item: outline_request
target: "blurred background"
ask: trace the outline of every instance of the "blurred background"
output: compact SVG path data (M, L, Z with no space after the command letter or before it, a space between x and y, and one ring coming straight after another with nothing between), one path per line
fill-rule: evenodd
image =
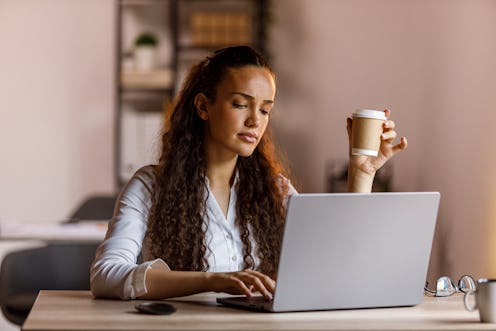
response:
M97 0L0 0L0 221L47 222L65 219L85 197L97 194L114 195L138 165L154 161L158 147L157 137L163 114L188 66L213 47L225 43L254 43L268 55L277 75L277 99L272 123L278 146L287 157L295 182L302 192L326 192L331 190L330 180L347 160L346 118L356 108L391 109L398 133L409 140L408 151L396 155L387 168L386 189L394 191L441 191L441 202L428 277L472 275L476 278L496 276L496 154L496 12L496 0L324 0L220 1L219 7L206 6L202 1L179 1L172 6L155 1L131 1ZM154 47L153 53L138 57L138 45ZM220 37L218 31L228 31Z

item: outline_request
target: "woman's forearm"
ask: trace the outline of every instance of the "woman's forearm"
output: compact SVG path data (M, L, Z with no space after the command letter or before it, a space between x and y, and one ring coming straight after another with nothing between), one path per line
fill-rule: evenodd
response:
M173 271L162 269L148 269L146 275L145 279L147 290L147 294L140 296L139 299L159 299L184 296L204 292L223 292L233 294L251 296L254 292L258 292L268 300L272 299L275 288L275 281L269 277L257 271L248 269L231 272L204 272L182 271Z
M147 289L147 293L139 298L142 299L160 299L184 296L203 292L210 291L208 284L208 273L204 272L180 271L173 271L162 269L147 269L145 280Z
M348 186L348 191L354 193L370 193L372 190L372 186L375 175L375 173L371 174L365 172L357 168L349 166L348 171L348 178L347 182Z

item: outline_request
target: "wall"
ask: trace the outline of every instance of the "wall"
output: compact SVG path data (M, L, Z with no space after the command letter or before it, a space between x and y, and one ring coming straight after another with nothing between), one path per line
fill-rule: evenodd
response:
M89 194L112 192L114 185L113 165L114 123L114 101L113 97L114 81L114 9L112 0L80 0L76 1L54 0L0 0L0 180L0 219L39 221L51 221L66 218L81 200Z
M391 108L400 134L409 137L409 150L393 159L395 190L440 190L442 199L430 272L431 277L447 274L455 277L471 272L475 277L494 275L496 268L491 240L495 231L496 207L490 207L496 196L494 137L496 70L496 2L492 0L305 0L273 0L273 21L270 45L273 63L278 74L278 97L274 121L277 138L287 153L295 175L306 193L325 191L326 162L332 158L346 158L347 145L344 118L356 107ZM95 192L110 192L113 188L113 141L114 9L111 0L0 0L0 184L0 219L43 220L63 219L85 195Z
M496 0L438 0L434 1L360 0L333 1L325 0L274 0L274 23L271 33L271 52L278 76L278 97L274 122L279 143L286 151L293 167L293 173L301 184L303 192L325 191L326 162L333 158L346 158L347 142L345 119L353 109L361 107L390 108L399 134L409 138L409 150L391 160L394 167L394 189L400 191L436 190L441 192L442 197L430 269L430 279L446 274L455 278L467 272L477 277L495 275L494 244L496 209L491 204L496 196L494 168L495 164L493 123L496 116Z

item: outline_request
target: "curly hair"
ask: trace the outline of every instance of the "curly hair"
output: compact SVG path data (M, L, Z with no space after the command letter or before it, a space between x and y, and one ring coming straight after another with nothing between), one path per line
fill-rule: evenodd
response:
M260 54L248 46L236 46L220 50L191 68L167 121L162 138L162 151L156 171L147 234L150 240L152 256L163 258L173 270L207 271L209 267L207 259L208 247L205 242L205 236L208 225L205 218L206 212L206 159L204 147L204 122L197 113L194 104L194 98L199 93L204 93L209 100L215 100L217 87L228 69L246 66L256 66L268 69L275 78L271 68ZM285 213L285 200L288 190L288 185L282 176L287 176L285 169L276 159L274 146L268 128L253 153L247 157L238 157L236 168L238 173L236 215L236 222L239 227L243 246L243 259L245 268L254 268L273 277L276 273L281 245ZM254 253L261 263L255 267ZM252 245L250 238L256 243L256 250Z

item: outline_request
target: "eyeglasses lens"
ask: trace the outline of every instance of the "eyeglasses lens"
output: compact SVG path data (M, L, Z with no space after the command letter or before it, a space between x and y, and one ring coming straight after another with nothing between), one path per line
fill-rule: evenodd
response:
M452 280L448 277L442 277L437 280L436 296L442 297L449 296L456 292L457 289L455 285Z
M461 277L458 284L459 290L466 293L468 292L472 292L476 290L476 285L474 279L470 276L466 275L462 277Z

